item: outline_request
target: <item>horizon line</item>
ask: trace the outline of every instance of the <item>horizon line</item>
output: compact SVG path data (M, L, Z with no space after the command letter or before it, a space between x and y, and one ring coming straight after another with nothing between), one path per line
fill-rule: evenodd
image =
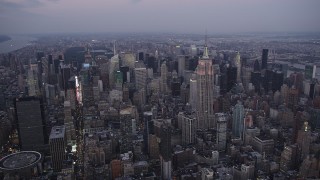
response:
M203 36L205 34L198 32L177 32L171 31L173 32L167 31L135 31L129 32L131 31L124 32L126 31L115 32L109 31L111 32L103 31L82 31L84 32L76 31L72 31L68 32L38 32L30 33L32 32L24 33L0 33L0 35L8 35L6 36L15 35L29 35L33 36L44 35L78 35L82 34L93 35L106 35L108 34L113 35L111 34L118 35L138 35L144 34L171 35L201 35ZM207 32L207 35L255 35L280 34L320 34L320 31L247 31L239 32L241 31L237 32Z

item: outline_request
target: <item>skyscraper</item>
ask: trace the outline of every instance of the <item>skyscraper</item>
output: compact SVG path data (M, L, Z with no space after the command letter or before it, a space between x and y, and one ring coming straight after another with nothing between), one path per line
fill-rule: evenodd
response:
M18 129L20 146L21 150L42 150L47 140L45 132L45 128L44 115L42 104L42 100L34 97L30 97L26 98L21 98L15 101L15 106L18 125Z
M227 70L227 83L226 81L227 88L227 92L228 92L234 87L237 82L237 67L228 67Z
M251 81L255 89L255 92L260 92L260 88L261 80L262 79L261 76L261 72L251 72Z
M138 52L138 60L140 61L144 61L145 57L145 53L143 51L139 51L141 52Z
M70 105L72 110L75 110L76 106L76 97L75 90L73 89L68 89L67 92L66 100L70 101Z
M121 66L126 66L132 68L134 68L135 63L136 59L135 55L133 53L127 52L128 53L124 53L122 56L122 62Z
M64 123L66 131L67 142L69 143L73 140L75 139L75 130L73 121L71 111L71 106L70 101L64 101Z
M197 106L197 84L196 75L194 74L193 73L190 79L190 89L189 104L191 105L192 109L192 110L196 110Z
M132 121L131 112L126 109L124 109L120 111L120 129L122 134L121 137L120 151L121 153L125 153L133 150L132 137Z
M56 171L60 171L62 168L63 161L65 160L65 155L66 141L65 126L54 126L51 131L49 139L50 151L50 152L52 159L52 165L54 170Z
M171 128L168 124L164 123L161 126L160 133L160 137L161 141L160 142L160 153L163 159L167 160L171 160L171 155L172 157L171 150Z
M121 65L120 70L122 74L123 80L122 79L123 83L128 82L130 82L130 76L129 67L127 66L122 66Z
M58 59L54 59L53 65L54 67L54 72L55 74L59 74L60 64L60 60Z
M112 57L109 63L110 63L109 68L109 87L112 88L114 87L114 83L115 77L114 73L119 70L120 67L119 66L120 62L119 55L116 55Z
M61 68L61 87L64 91L68 91L66 90L70 87L68 87L68 82L71 76L71 66L69 65L62 65Z
M262 85L264 89L265 93L269 92L269 90L272 90L272 85L274 84L272 84L274 73L272 70L268 69L269 70L265 70L264 77L262 77L263 81Z
M234 60L235 67L237 68L237 74L236 81L237 83L241 83L241 68L242 66L240 57L240 53L238 51L237 54Z
M284 79L284 75L283 73L279 71L275 71L274 73L273 71L272 87L273 92L280 91L281 87L283 84Z
M305 68L305 79L311 80L311 79L315 78L316 70L316 65L306 65Z
M144 67L137 67L134 69L135 77L135 81L136 89L139 90L143 88L147 89L146 88L147 78L147 69Z
M268 55L268 51L270 50L267 49L263 49L262 54L262 60L261 67L262 71L263 69L267 69Z
M298 104L299 93L298 89L297 89L294 87L293 87L289 89L287 93L288 93L287 96L286 103L287 107L291 109L292 110L294 110Z
M244 126L244 107L240 101L235 105L235 106L233 110L233 117L232 130L232 134L236 137L240 137L241 139L242 135Z
M185 66L186 62L185 63L186 59L184 55L180 55L179 57L178 55L178 75L179 77L183 77L184 75Z
M144 124L144 130L143 134L144 142L144 151L147 155L148 152L149 142L149 134L153 134L153 126L152 117L153 115L151 111L146 111L148 112L144 112L143 116Z
M123 76L122 72L118 70L119 71L114 72L115 79L114 80L115 89L120 90L122 90L123 80Z
M187 145L195 143L196 135L196 119L191 113L190 115L182 113L179 113L178 118L179 119L181 120L182 138L182 143L185 145Z
M248 90L250 81L251 79L251 73L253 70L253 68L249 67L246 67L242 68L242 82L245 89L246 90Z
M253 70L256 72L260 71L260 64L258 60L256 60L254 61Z
M161 171L162 179L171 179L172 164L171 157L172 157L171 150L171 129L167 124L163 124L161 127L160 134L160 140L161 138L160 145L160 153L161 167Z
M166 93L168 90L167 81L167 77L168 69L166 63L167 62L163 62L161 66L161 73L160 86L160 90L162 93Z
M217 146L219 151L225 151L226 147L227 133L227 122L226 115L223 113L216 113L215 116L217 122L217 126L216 130L217 130L216 140Z
M196 69L197 91L198 89L197 96L197 125L198 129L206 129L210 127L214 127L214 123L212 123L214 119L214 95L213 97L214 89L214 71L211 59L209 59L207 44L205 47L204 52L202 57L199 61Z

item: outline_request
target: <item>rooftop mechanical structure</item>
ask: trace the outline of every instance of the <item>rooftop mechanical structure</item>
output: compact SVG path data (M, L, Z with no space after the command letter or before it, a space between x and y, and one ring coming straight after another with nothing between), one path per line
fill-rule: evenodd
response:
M39 173L37 169L38 169L38 164L41 160L42 157L40 153L35 151L22 151L20 152L11 154L6 156L0 160L0 171L3 171L5 174L10 176L10 174L18 175L21 177L28 178L33 176Z

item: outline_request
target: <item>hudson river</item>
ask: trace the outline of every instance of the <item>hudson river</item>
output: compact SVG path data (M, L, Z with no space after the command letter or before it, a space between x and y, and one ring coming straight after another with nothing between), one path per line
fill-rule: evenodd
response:
M31 42L37 40L37 38L32 37L28 36L16 35L10 35L11 40L5 41L0 43L0 54L4 53L8 53L22 48L32 44L34 42Z

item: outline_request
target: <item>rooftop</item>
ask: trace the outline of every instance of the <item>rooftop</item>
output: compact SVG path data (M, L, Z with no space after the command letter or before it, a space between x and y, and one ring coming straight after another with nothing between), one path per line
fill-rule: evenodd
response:
M144 116L152 116L152 112L150 111L146 111L148 112L144 112Z
M52 127L50 135L50 138L49 139L64 138L65 132L65 126L56 126Z
M126 107L128 108L122 109L120 111L120 115L131 115L132 109L132 107Z
M69 102L71 101L64 101L64 105L65 107L68 106L69 107L71 103Z
M0 160L0 170L6 170L8 171L13 170L17 170L29 167L31 167L39 162L41 158L41 154L39 152L33 151L22 151L20 152L11 154L6 156Z
M255 137L257 140L262 141L274 141L271 137L267 136L263 136L262 135Z

